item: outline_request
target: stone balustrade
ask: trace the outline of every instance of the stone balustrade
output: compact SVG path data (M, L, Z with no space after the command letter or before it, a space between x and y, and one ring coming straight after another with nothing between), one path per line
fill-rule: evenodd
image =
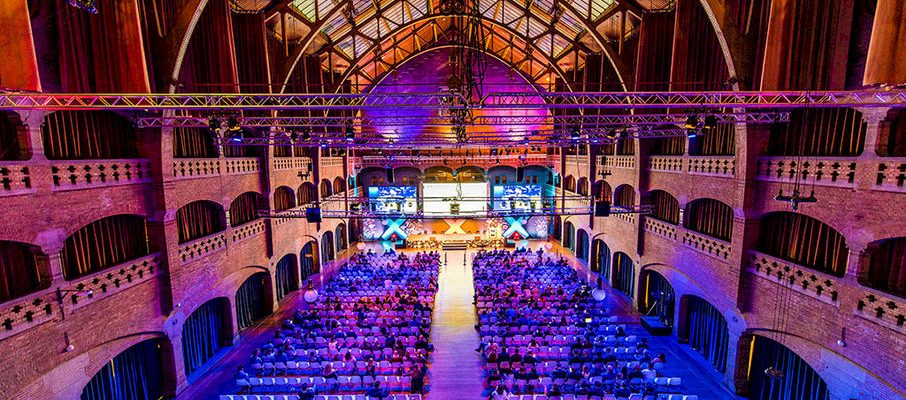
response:
M311 171L312 160L308 157L274 157L272 163L272 167L274 171L299 170Z
M736 160L735 156L688 156L687 172L691 175L698 175L720 177L731 178L735 176Z
M644 219L644 228L645 230L666 238L671 241L675 241L677 237L677 228L676 226L649 216L645 216Z
M889 191L893 192L906 193L906 159L902 158L890 158L878 160L875 164L876 179L871 186L876 190Z
M686 246L696 251L723 261L728 260L732 250L731 243L696 232L686 230L682 236L682 243Z
M251 237L264 233L265 229L265 223L263 219L258 219L231 229L231 242L236 243Z
M751 251L749 266L749 272L755 275L789 288L823 302L839 307L838 288L838 282L840 278L809 269L809 268L756 251Z
M160 272L159 261L159 253L153 253L94 273L56 287L52 287L0 305L0 340L46 321L62 317L59 303L61 299L67 313L149 280L157 276ZM57 288L59 288L62 298L57 297Z
M258 158L254 157L243 157L239 158L183 158L173 159L172 168L173 177L178 180L185 179L217 177L223 175L235 175L257 173L260 171L260 162Z
M648 170L660 172L683 173L683 156L653 156L648 159Z
M201 238L184 243L179 245L178 250L178 256L181 261L185 263L206 255L224 249L226 244L225 232L219 232Z
M859 299L855 313L859 316L865 319L887 327L902 333L906 333L906 300L905 300L888 295L866 290Z
M604 156L604 163L605 167L623 169L635 169L635 156L631 155L626 156Z
M792 157L758 157L756 175L758 180L786 183L793 183L797 178L810 185L852 188L856 188L857 161L852 157L822 158L817 159L806 157L799 159Z
M54 191L71 190L132 184L146 183L151 181L151 162L143 159L106 159L104 160L79 160L51 161L51 169Z
M9 196L23 194L33 193L31 171L30 166L25 162L5 161L0 164L0 196Z

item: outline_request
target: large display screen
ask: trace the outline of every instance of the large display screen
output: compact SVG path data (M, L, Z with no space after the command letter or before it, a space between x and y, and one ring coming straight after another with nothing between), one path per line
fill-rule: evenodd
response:
M418 194L417 187L413 186L378 186L378 187L368 187L368 195L370 202L371 211L376 214L383 215L395 215L404 214L408 215L415 214L418 209Z
M488 198L488 183L423 183L423 213L425 217L436 217L459 216L464 218L471 217L486 217Z
M540 211L542 208L542 185L497 185L493 187L493 195L494 199L493 206L495 211L514 212L529 212Z

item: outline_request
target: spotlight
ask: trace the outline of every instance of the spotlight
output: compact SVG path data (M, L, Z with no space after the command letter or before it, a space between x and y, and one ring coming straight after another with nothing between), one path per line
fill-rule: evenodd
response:
M298 141L299 137L299 134L295 131L290 131L289 136L291 142L295 142Z
M236 143L241 143L243 140L243 131L240 129L236 130L231 131L233 132L231 136L230 137L230 141Z
M707 132L716 129L717 125L717 117L713 115L709 115L705 117L704 122L703 131Z
M606 134L606 136L607 138L612 140L617 138L618 134L617 130L615 129L610 129Z
M309 128L303 128L301 136L302 141L306 141L306 142L311 140L312 136Z
M697 130L693 128L694 129L686 129L687 137L687 138L692 139L696 138L698 133L697 134Z
M355 139L355 132L354 128L351 124L347 124L346 126L345 135L345 140L348 142L353 142Z
M220 130L222 126L222 123L218 118L214 117L210 117L208 121L208 126L210 130L216 133Z
M569 135L570 139L575 141L580 139L581 131L579 127L577 126L571 126L569 129Z
M688 116L684 126L687 130L693 130L697 128L699 123L698 116L693 114Z
M235 117L230 117L227 122L227 127L229 131L234 132L239 131L242 129L241 128L238 121Z

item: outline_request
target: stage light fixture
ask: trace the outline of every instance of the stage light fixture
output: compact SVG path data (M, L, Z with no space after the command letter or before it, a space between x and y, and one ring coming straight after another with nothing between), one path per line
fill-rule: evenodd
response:
M227 121L227 129L232 132L240 131L242 129L241 128L238 121L235 117L230 117Z
M698 133L696 129L688 129L686 130L687 138L691 139L695 139L697 137Z
M355 132L354 128L351 124L347 124L346 126L345 135L345 140L348 142L353 142L355 139Z
M222 123L218 118L214 117L210 117L208 121L208 126L210 130L216 133L218 133L222 126Z
M569 136L571 140L579 140L581 135L581 131L579 127L577 126L571 126L569 129Z
M311 140L312 136L309 128L303 128L301 136L302 141L306 141L306 142Z
M699 121L698 116L694 114L692 114L687 117L684 127L688 130L692 130L697 129Z
M298 141L299 137L299 134L295 131L290 131L289 136L291 142L295 142Z
M709 115L704 118L704 122L703 131L707 132L712 131L717 128L717 125L718 121L716 116L713 115Z
M243 132L240 128L239 130L232 131L232 133L230 137L230 141L234 143L240 143L242 142L244 137Z

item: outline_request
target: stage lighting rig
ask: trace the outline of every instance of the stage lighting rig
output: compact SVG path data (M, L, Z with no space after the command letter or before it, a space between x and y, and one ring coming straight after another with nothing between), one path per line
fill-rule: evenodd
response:
M793 211L797 211L799 207L799 204L808 203L815 203L818 201L813 190L807 197L802 195L798 189L793 189L790 195L784 195L782 188L774 198L777 201L786 202L790 203Z

